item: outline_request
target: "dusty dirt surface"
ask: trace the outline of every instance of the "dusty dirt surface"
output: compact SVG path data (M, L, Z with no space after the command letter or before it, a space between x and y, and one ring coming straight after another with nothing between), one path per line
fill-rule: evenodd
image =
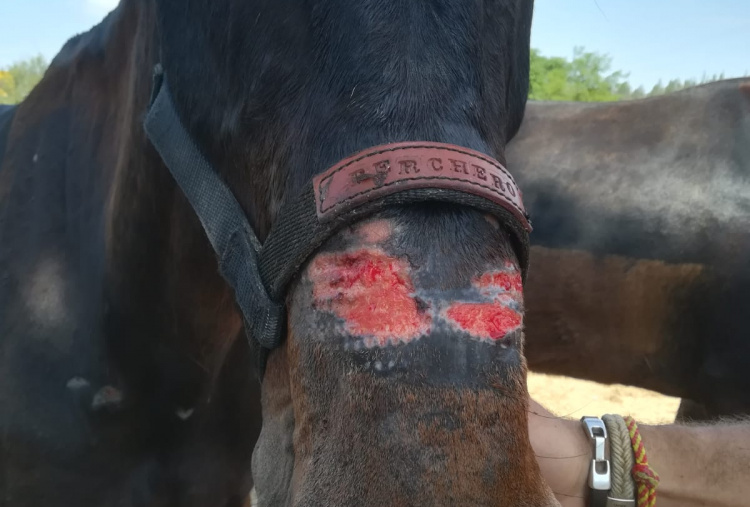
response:
M528 374L528 388L532 398L557 415L577 419L585 415L598 416L608 413L630 415L640 422L652 424L661 424L673 422L680 402L678 398L669 397L647 390L617 384L607 385L572 378L534 373Z

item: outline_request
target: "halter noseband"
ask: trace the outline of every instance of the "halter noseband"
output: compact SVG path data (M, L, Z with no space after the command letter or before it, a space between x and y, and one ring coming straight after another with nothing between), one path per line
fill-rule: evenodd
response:
M447 202L470 206L492 214L513 233L514 245L524 278L528 265L530 224L522 202L521 192L508 171L497 161L481 153L457 146L430 142L395 143L368 149L338 163L306 184L299 195L282 206L265 242L261 245L234 195L201 153L182 124L173 103L162 67L157 65L154 72L154 85L150 107L144 122L146 134L195 211L217 256L221 274L234 290L236 300L243 314L247 334L261 344L261 377L266 352L280 346L284 332L284 297L289 283L305 261L338 229L390 206L423 202Z

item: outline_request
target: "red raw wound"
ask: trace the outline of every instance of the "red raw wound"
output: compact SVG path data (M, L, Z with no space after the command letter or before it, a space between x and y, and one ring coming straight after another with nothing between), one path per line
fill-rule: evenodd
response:
M474 281L474 285L481 289L497 290L505 292L522 292L522 280L519 272L514 267L512 270L494 271L483 275Z
M313 286L313 296L316 307L323 308L334 313L345 322L347 331L355 335L375 337L378 345L383 346L390 342L408 342L428 333L431 325L431 316L420 309L413 295L414 290L409 271L409 264L404 260L392 257L377 249L360 249L349 253L321 254L315 258L309 271Z
M498 302L493 303L456 303L450 306L445 312L446 317L461 329L477 337L494 340L501 339L521 326L522 318L521 314L513 309Z
M498 340L520 327L522 322L522 314L511 307L522 294L522 280L520 274L515 266L507 263L504 270L494 271L484 274L473 280L474 286L478 288L483 295L491 298L493 302L481 303L454 303L443 312L445 318L458 327L476 337L485 339Z

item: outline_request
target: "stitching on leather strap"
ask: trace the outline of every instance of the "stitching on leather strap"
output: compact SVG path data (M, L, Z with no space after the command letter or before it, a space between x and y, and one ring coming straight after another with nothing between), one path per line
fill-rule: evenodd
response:
M372 200L391 194L417 188L440 190L455 190L476 195L504 207L513 214L527 232L531 229L522 201L522 193L512 176L501 163L476 151L441 143L407 142L375 148L352 156L320 174L313 179L316 212L321 223L332 220L338 215Z
M346 163L330 173L329 177L351 165L359 162L369 157L395 151L414 149L432 149L436 148L442 150L455 152L480 159L490 164L499 169L515 183L514 179L507 169L496 161L481 155L482 154L467 151L448 145L444 145L437 143L432 145L418 144L403 146L393 147L376 151L368 152Z
M470 184L496 193L508 199L508 203L521 213L525 213L525 210L516 205L506 193L490 187L474 182L458 178L453 178L437 176L421 176L423 177L405 178L392 182L386 183L381 186L366 190L353 194L347 198L337 202L324 210L318 209L322 212L330 212L354 199L359 196L364 195L379 189L400 184L406 181L427 181L432 180L453 181ZM322 205L322 202L318 202L318 205Z

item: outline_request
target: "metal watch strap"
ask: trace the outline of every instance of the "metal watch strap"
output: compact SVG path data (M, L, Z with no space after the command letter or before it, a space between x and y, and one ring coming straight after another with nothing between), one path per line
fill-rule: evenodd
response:
M591 491L589 507L607 507L607 494L611 487L611 474L609 458L609 448L607 440L607 431L604 423L599 417L583 416L581 420L582 427L590 442L593 456L589 469L588 484Z

